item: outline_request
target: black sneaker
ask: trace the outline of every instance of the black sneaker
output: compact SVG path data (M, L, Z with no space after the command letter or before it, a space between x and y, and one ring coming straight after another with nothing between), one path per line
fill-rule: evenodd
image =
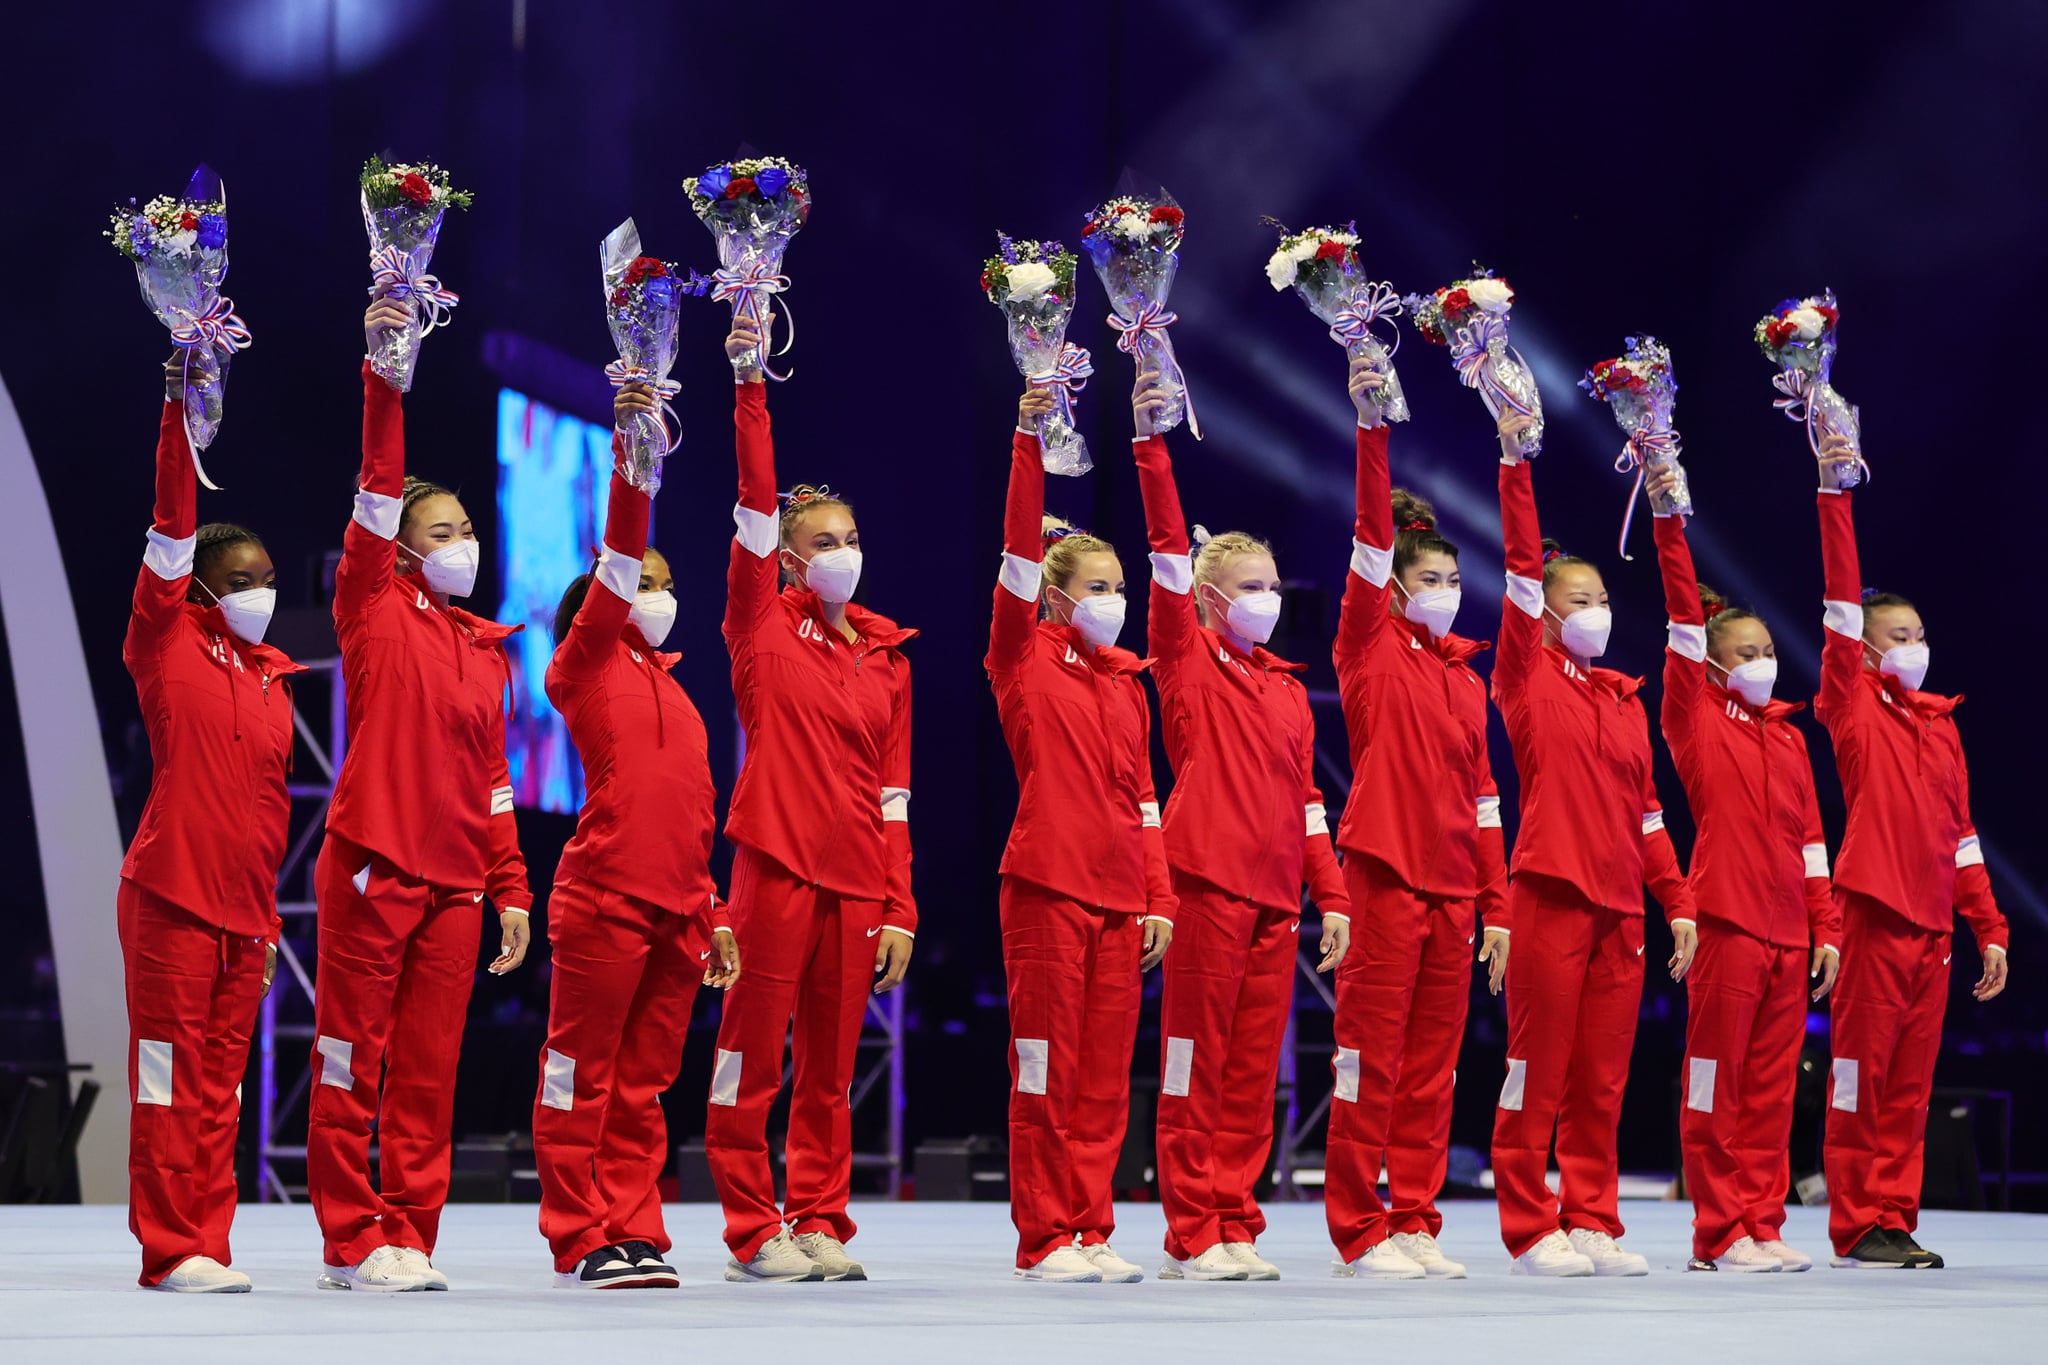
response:
M621 1243L620 1250L631 1258L636 1268L644 1278L645 1287L678 1287L680 1280L678 1271L662 1259L661 1255L652 1244L642 1240Z
M1721 1269L1714 1260L1693 1256L1689 1260L1685 1269L1689 1272L1717 1272Z
M1910 1234L1902 1230L1888 1229L1887 1233L1893 1245L1905 1255L1904 1266L1909 1269L1944 1269L1945 1263L1941 1256L1921 1247Z
M577 1271L572 1273L556 1273L555 1282L557 1288L586 1289L610 1289L660 1286L664 1282L642 1270L628 1249L618 1246L606 1246L589 1253L582 1261ZM676 1285L675 1273L671 1270L666 1285Z
M1903 1269L1909 1265L1909 1254L1905 1249L1894 1242L1892 1233L1888 1229L1874 1228L1864 1234L1846 1255L1836 1255L1830 1260L1833 1268L1854 1269Z

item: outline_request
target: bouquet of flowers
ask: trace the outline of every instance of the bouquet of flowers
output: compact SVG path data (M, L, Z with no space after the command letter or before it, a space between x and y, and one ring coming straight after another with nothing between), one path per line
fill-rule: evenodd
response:
M386 163L379 155L370 157L360 174L360 202L371 249L370 260L374 282L369 292L410 301L412 317L403 332L386 332L371 357L372 370L399 392L409 392L422 338L445 323L459 298L427 272L447 208L469 209L474 199L470 192L452 189L448 172L431 164Z
M692 271L681 277L673 264L643 254L635 222L628 218L608 235L600 248L608 324L620 358L607 365L604 372L615 389L637 381L653 387L660 406L656 414L639 414L622 434L625 447L621 470L630 483L652 496L660 489L662 461L680 440L671 423L675 415L669 401L681 387L668 377L677 350L677 321L682 298L706 293L712 282Z
M1448 347L1462 384L1477 390L1497 422L1503 408L1534 418L1535 424L1521 435L1521 454L1526 459L1540 454L1544 429L1541 402L1531 370L1508 341L1507 322L1515 294L1507 282L1475 264L1473 275L1426 295L1409 295L1405 301L1411 319L1427 341Z
M785 292L790 280L781 273L782 260L792 237L805 225L811 206L805 169L779 157L755 157L716 164L685 185L694 211L714 237L721 267L714 275L713 299L731 304L735 318L744 313L758 328L762 318L763 298ZM741 363L779 381L788 378L768 365L769 339L764 333L761 348ZM779 355L787 352L793 341L793 320L785 307L778 310L790 323Z
M1329 337L1347 348L1347 355L1366 358L1387 380L1374 392L1386 421L1407 421L1411 415L1391 360L1400 343L1397 329L1391 335L1391 344L1383 343L1371 328L1375 321L1400 315L1403 306L1389 283L1372 281L1360 264L1355 249L1359 241L1354 222L1342 228L1313 228L1291 233L1274 219L1263 220L1283 234L1266 267L1266 277L1276 292L1291 287L1317 318L1330 325Z
M1057 241L1020 241L998 233L998 253L986 260L980 279L982 290L1006 316L1010 351L1021 373L1034 385L1053 389L1055 409L1037 419L1042 459L1047 472L1075 476L1087 473L1093 466L1084 437L1074 428L1073 395L1083 389L1093 367L1087 350L1064 341L1075 300L1076 257Z
M1818 455L1822 437L1833 432L1847 438L1857 458L1857 468L1843 471L1841 487L1852 487L1868 478L1869 468L1862 458L1859 413L1829 382L1837 347L1838 304L1831 289L1806 299L1784 301L1755 325L1754 337L1765 357L1780 368L1772 383L1781 395L1773 404L1791 420L1804 421L1812 450Z
M1115 311L1107 321L1120 333L1116 348L1134 357L1141 371L1148 366L1157 370L1169 401L1156 420L1158 432L1169 431L1184 420L1198 440L1202 436L1167 329L1178 317L1165 307L1178 267L1178 249L1184 233L1184 212L1163 190L1156 196L1122 195L1111 198L1088 215L1081 238Z
M1607 403L1627 438L1615 468L1620 472L1636 472L1635 491L1641 490L1647 470L1671 467L1678 475L1677 485L1669 494L1652 498L1653 510L1660 515L1693 516L1688 484L1680 460L1680 437L1672 423L1677 388L1669 348L1650 335L1626 337L1624 355L1601 361L1587 372L1578 385L1594 398ZM1633 490L1621 533L1620 549L1624 559L1634 508Z
M229 358L252 343L250 334L230 300L218 293L228 268L224 187L216 174L203 164L195 170L182 196L158 196L144 205L114 212L107 236L134 265L143 298L183 352L183 395L186 428L199 480L209 489L215 489L198 457L216 436L223 415L224 387Z

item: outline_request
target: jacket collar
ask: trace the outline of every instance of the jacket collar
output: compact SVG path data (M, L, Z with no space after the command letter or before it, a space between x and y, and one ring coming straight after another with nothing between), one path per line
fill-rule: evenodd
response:
M1048 618L1038 621L1037 629L1066 648L1089 666L1118 676L1139 674L1149 669L1152 661L1116 646L1098 648L1089 644L1075 627Z
M1248 656L1228 636L1210 627L1198 627L1215 646L1229 657L1241 661L1255 664L1267 670L1293 674L1306 672L1308 664L1288 661L1262 645L1255 645Z
M1560 672L1588 678L1592 684L1611 694L1619 701L1626 701L1636 696L1645 684L1646 679L1640 676L1632 677L1615 670L1594 666L1582 669L1564 649L1546 644L1542 650Z
M1883 699L1906 708L1923 718L1934 719L1949 716L1965 699L1962 693L1952 696L1908 689L1894 676L1865 666L1864 675Z
M450 604L444 606L429 592L424 592L431 605L470 633L474 643L480 646L497 646L504 640L525 630L524 624L505 624L491 620Z
M1760 709L1732 690L1712 682L1710 676L1707 682L1710 697L1723 707L1732 704L1751 716L1759 718L1766 725L1777 722L1806 709L1806 703L1785 701L1774 698Z
M856 604L848 603L845 608L847 620L872 647L894 649L918 635L917 630L900 626L893 620ZM806 588L790 585L782 590L783 601L793 610L816 621L821 627L832 629L823 612L823 603L816 593Z
M227 625L225 617L217 605L202 605L188 600L185 604L188 615L202 628L231 641L235 650L269 676L274 678L307 672L306 666L297 663L274 646L267 644L250 645L234 635Z
M621 644L649 659L662 671L671 670L682 658L681 652L664 652L648 644L638 627L629 622L622 630Z
M1493 647L1490 641L1474 640L1449 631L1440 641L1431 635L1425 628L1396 613L1391 616L1407 633L1413 645L1418 649L1435 653L1448 664L1464 664L1477 655Z

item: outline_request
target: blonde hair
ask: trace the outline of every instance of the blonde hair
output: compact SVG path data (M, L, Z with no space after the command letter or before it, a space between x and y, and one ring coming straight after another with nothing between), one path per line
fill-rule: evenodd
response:
M1061 588L1078 572L1081 558L1092 553L1114 553L1113 545L1055 516L1044 515L1041 530L1043 549L1042 581L1046 588Z
M1274 553L1270 544L1246 532L1231 531L1211 536L1204 527L1196 526L1192 537L1198 549L1193 559L1193 581L1196 586L1212 582L1230 560L1245 555L1258 555L1272 558Z
M781 546L789 547L801 518L813 512L833 507L843 508L851 517L853 510L850 504L836 495L825 485L797 484L780 496L779 532Z

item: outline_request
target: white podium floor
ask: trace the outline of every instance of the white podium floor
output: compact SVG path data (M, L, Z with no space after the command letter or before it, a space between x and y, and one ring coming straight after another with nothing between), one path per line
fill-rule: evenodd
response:
M725 1285L717 1209L685 1204L668 1210L681 1290L592 1292L556 1291L532 1205L451 1207L436 1260L455 1282L451 1294L370 1295L316 1291L318 1240L307 1207L243 1206L236 1228L236 1264L257 1282L251 1296L177 1296L136 1288L137 1253L120 1207L0 1208L0 1360L12 1365L109 1361L202 1362L553 1362L558 1365L699 1359L740 1363L790 1356L820 1365L926 1361L1250 1361L1309 1360L1335 1353L1400 1361L1712 1361L1907 1362L1942 1357L1989 1361L2048 1360L2048 1216L1940 1213L1927 1215L1919 1237L1949 1261L1942 1272L1847 1272L1825 1266L1824 1210L1793 1209L1787 1239L1822 1260L1805 1275L1685 1275L1690 1207L1673 1203L1625 1203L1629 1245L1652 1259L1648 1279L1544 1282L1509 1278L1491 1203L1447 1205L1444 1246L1472 1270L1467 1282L1371 1283L1332 1280L1320 1204L1277 1204L1262 1249L1286 1274L1277 1284L1042 1285L1011 1280L1012 1231L1004 1204L858 1205L863 1230L853 1247L874 1278L865 1284ZM1155 1205L1124 1207L1117 1247L1156 1272L1163 1223Z

